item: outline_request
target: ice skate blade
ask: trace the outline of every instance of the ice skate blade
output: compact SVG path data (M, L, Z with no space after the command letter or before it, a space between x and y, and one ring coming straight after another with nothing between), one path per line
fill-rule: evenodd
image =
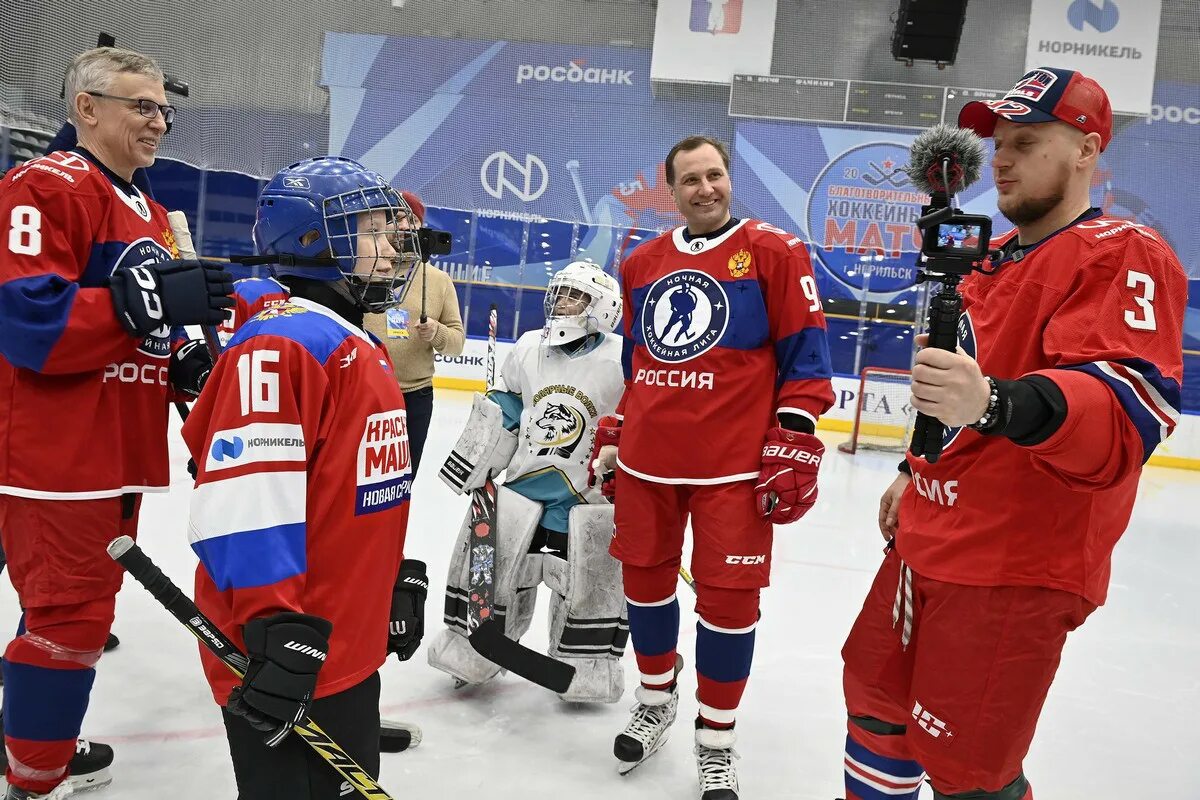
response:
M113 781L112 776L110 771L107 767L85 775L75 776L69 777L66 782L70 783L75 794L87 792L107 786Z
M617 772L622 776L627 775L639 766L645 763L659 751L666 743L669 739L670 733L668 730L659 740L653 749L640 760L635 762L629 762L617 761Z

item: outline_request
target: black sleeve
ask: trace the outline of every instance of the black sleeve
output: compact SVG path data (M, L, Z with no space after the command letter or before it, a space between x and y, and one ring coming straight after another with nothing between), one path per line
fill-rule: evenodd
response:
M815 434L815 425L808 417L798 414L783 412L778 415L780 426L785 429L791 431L811 434Z
M1045 441L1058 430L1066 419L1067 409L1065 397L1055 383L1044 376L1030 375L1015 381L995 379L999 396L1000 410L995 428L983 432L987 435L1002 435L1021 446L1033 446Z

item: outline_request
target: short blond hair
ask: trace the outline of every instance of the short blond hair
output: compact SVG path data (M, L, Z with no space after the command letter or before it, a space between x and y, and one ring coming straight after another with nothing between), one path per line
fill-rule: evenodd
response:
M66 72L65 85L65 94L68 101L68 118L75 123L75 98L81 92L95 91L105 93L109 92L118 75L128 73L145 76L161 83L164 79L163 72L152 58L136 52L112 47L98 47L79 54L73 59Z

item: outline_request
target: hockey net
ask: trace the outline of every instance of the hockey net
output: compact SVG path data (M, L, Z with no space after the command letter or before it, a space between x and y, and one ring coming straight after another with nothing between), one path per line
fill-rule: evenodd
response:
M839 445L840 451L852 454L860 450L891 452L902 452L908 448L916 413L910 406L911 374L908 370L869 367L862 370L853 423L849 440Z

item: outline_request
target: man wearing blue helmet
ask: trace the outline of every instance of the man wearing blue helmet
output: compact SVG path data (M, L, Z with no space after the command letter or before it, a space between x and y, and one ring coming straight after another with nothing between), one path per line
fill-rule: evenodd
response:
M270 263L286 295L236 329L182 432L198 468L189 526L189 540L198 556L196 604L251 656L244 679L238 681L214 658L202 651L204 669L223 714L241 800L281 797L310 800L341 797L341 778L290 732L293 722L310 714L373 776L379 772L379 668L390 651L406 661L420 645L427 582L424 563L402 558L412 476L406 409L385 347L361 329L364 311L381 311L397 302L409 269L421 260L411 211L382 177L348 158L324 157L296 163L275 176L260 196L254 236L260 263Z

